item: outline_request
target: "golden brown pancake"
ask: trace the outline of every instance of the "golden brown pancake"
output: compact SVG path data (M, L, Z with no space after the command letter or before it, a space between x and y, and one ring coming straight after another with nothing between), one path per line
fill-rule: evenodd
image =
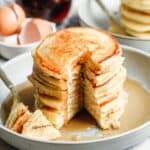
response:
M66 76L66 66L69 64L70 60L76 57L74 63L81 63L86 60L86 57L89 57L89 53L93 52L91 57L94 61L96 63L100 62L110 57L119 51L119 46L117 42L111 36L106 34L101 31L94 29L78 27L79 28L71 28L65 29L55 33L55 34L51 35L44 40L35 51L33 55L34 58L36 63L39 63L38 67L39 66L45 69L48 69L48 72L54 74L55 77L64 76L62 75Z
M137 22L148 24L150 24L150 14L141 12L138 11L130 8L124 5L121 5L121 10L120 10L122 15L129 19L130 19Z
M7 120L6 121L5 126L10 129L11 129L16 132L21 133L22 129L22 128L24 124L29 118L31 114L30 113L28 109L24 104L20 102L21 103L18 103L14 105L13 106L11 111L9 115Z
M104 129L116 128L120 127L120 121L119 121L121 116L124 111L124 106L126 105L127 101L127 96L125 92L123 90L119 95L110 101L108 99L108 103L105 104L101 106L96 103L95 101L91 101L90 99L85 101L85 107L88 111L96 120L99 126Z
M43 114L40 110L36 110L31 116L29 120L24 124L22 134L27 137L30 138L35 139L46 140L50 140L55 139L61 136L60 132L52 126L52 125Z
M41 94L39 93L35 93L35 95L34 95L36 99L37 100L38 100L44 105L58 110L62 110L63 109L65 105L64 104L64 100L62 99L58 99L55 97L51 97L48 95Z
M128 7L129 7L138 11L149 13L150 13L150 1L148 0L122 0L122 3Z
M146 39L150 39L150 32L139 32L128 29L126 29L126 32L130 35L141 38Z
M120 19L122 25L127 29L132 30L136 32L140 32L141 33L146 32L150 32L150 24L146 24L134 21L130 19L129 19L122 15L121 17L121 21Z

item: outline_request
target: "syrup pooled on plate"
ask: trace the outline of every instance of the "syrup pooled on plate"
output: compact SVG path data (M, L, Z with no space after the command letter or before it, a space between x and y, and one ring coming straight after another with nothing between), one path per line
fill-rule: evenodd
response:
M133 80L127 79L124 86L125 91L128 93L128 103L126 107L125 112L121 118L121 127L118 129L107 130L103 130L103 131L98 128L94 119L84 110L83 110L76 115L71 121L60 130L62 134L62 137L56 140L68 141L95 140L93 139L104 138L110 136L116 135L120 133L122 133L137 127L146 122L150 120L150 93L145 90L138 82ZM34 99L33 95L34 91L33 87L30 82L26 82L18 86L18 91L20 92L20 96L21 96L24 103L29 106L30 110L34 111ZM5 122L8 115L10 108L12 99L9 96L8 98L4 103L3 105L4 113L3 117Z

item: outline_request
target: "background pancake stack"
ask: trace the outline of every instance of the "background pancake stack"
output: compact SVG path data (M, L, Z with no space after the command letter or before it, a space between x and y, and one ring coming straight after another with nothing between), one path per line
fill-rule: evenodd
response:
M122 0L121 9L120 8L121 18L121 24L124 26L127 33L133 36L145 38L150 38L150 1L148 0Z
M121 56L121 51L122 50L118 49L119 52L118 52L111 57L99 63L98 69L97 70L93 70L93 65L92 65L88 62L84 69L85 69L85 73L84 88L85 88L84 93L84 99L85 107L88 111L96 120L100 127L104 129L108 129L112 127L117 129L120 125L120 121L119 120L121 116L124 111L125 106L127 102L127 94L124 92L123 87L124 82L126 78L126 71L124 67L122 66L123 60Z
M32 74L29 78L33 84L35 88L35 92L36 104L37 108L40 108L50 121L56 128L60 128L70 120L80 109L84 106L88 111L96 120L99 126L104 129L112 128L117 128L120 124L119 120L124 110L127 100L127 96L123 89L123 84L125 80L126 76L126 69L122 66L123 60L121 54L121 50L116 40L110 35L100 30L89 28L76 27L78 28L69 28L61 30L53 34L48 36L39 46L34 52L33 56L34 60L34 65Z

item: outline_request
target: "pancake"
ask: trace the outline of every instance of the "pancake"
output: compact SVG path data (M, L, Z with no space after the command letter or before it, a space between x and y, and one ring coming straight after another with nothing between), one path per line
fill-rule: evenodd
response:
M142 37L144 39L150 39L150 32L138 32L128 29L126 29L126 32L131 35L136 37L140 37L141 38Z
M29 111L26 112L22 115L19 117L18 118L15 122L12 128L13 131L20 133L22 132L22 129L25 123L29 120L30 116L31 115Z
M59 129L65 124L67 124L75 114L79 111L84 107L89 111L95 107L101 108L104 104L109 102L115 99L120 95L126 75L126 72L122 65L124 59L121 55L122 51L117 41L110 35L100 30L84 27L74 27L70 28L64 29L52 34L48 35L35 50L33 53L33 61L34 59L33 71L29 78L35 88L36 107L42 111L43 113L54 126ZM91 105L89 110L89 104L93 104L94 101L96 105ZM104 125L98 125L102 128L105 128ZM118 119L114 117L113 119L118 121ZM101 114L100 110L98 116ZM118 99L121 101L121 98Z
M105 73L99 74L101 75L96 75L88 69L86 67L85 72L85 77L92 82L95 87L98 86L100 86L104 84L109 80L113 78L116 74L120 72L121 66L119 66L115 68L111 71L109 71Z
M133 9L143 12L150 13L150 1L148 0L122 0L122 3L127 6Z
M75 53L74 55L78 55L75 60L75 62L73 59L69 62L71 55L73 55L71 52L68 52L72 49L66 49L66 52L64 52L64 57L61 50L60 51L61 53L59 54L59 47L53 48L53 44L52 43L52 47L49 47L49 50L47 54L47 50L45 54L43 47L39 46L40 47L36 50L34 55L33 56L35 57L35 61L37 64L37 65L41 67L43 71L50 76L52 76L59 79L66 80L67 76L68 64L71 65L72 65L72 63L80 62L81 61L82 63L82 60L87 58L89 56L89 52L85 53L81 51L80 52L79 55L78 53L79 51L75 51ZM51 58L47 58L47 56L49 56L53 57L53 55L48 55L49 52L50 53L55 54L53 59ZM56 61L60 63L56 64L55 64L55 61ZM45 45L47 43L42 43L42 45ZM56 52L56 55L55 53L55 49L58 49ZM59 44L53 43L57 45L60 46ZM61 68L64 68L64 70L61 70ZM54 61L50 61L51 59L54 60ZM62 41L63 43L66 41ZM62 37L57 38L59 39ZM58 54L58 57L54 57L57 56ZM42 52L42 53L39 52L43 51ZM73 65L76 66L76 64ZM68 38L70 37L65 37ZM66 62L66 67L65 65ZM54 52L53 50L54 48ZM40 55L41 53L41 57Z
M54 85L49 83L46 83L33 74L31 75L33 76L29 76L28 79L37 87L42 90L42 89L48 91L50 89L52 91L61 92L65 92L68 90L66 89L61 89L61 87L60 86L56 86L54 83Z
M50 140L55 139L61 136L60 132L52 126L52 125L43 114L40 110L36 110L31 116L29 120L24 124L22 134L27 137L29 138L33 138L43 140Z
M57 88L61 88L62 90L66 90L67 88L67 84L65 80L57 79L51 76L46 76L42 73L40 72L42 71L35 70L33 66L33 70L32 75L37 77L38 78L39 78L48 84L56 86Z
M65 104L65 100L60 98L59 100L58 98L47 95L42 94L38 93L35 93L34 95L36 100L38 100L44 105L55 109L59 109L60 110L64 108ZM79 99L78 94L79 91L75 91L77 92L74 92L74 94L70 95L67 96L71 98L70 99ZM79 101L76 100L74 103L74 104L76 103L79 104L77 102ZM73 103L73 102L72 100L71 103ZM68 104L70 104L69 101Z
M53 109L49 107L44 105L38 100L39 101L35 101L35 105L36 109L40 109L42 112L53 126L57 129L61 128L64 124L65 117L64 110L60 110L62 111L54 109Z
M33 69L33 73L34 73L45 82L49 83L55 86L55 85L59 87L61 87L61 89L67 89L66 80L62 79L59 79L55 77L57 76L52 76L48 74L42 70L34 63ZM78 66L75 66L75 71L74 69L75 72L74 73L76 78L76 73L77 75L80 69L80 65L76 65Z
M30 113L28 109L24 104L20 102L20 103L15 104L13 107L13 108L10 113L6 122L5 125L7 128L11 129L16 132L21 133L22 129L22 128L24 124L29 118L31 114Z
M43 94L52 96L57 98L62 97L62 99L65 99L67 96L67 91L57 90L53 88L46 86L38 82L31 77L31 79L29 76L29 78L32 83L36 88L39 92L40 90L40 93L44 93Z
M119 120L121 116L124 111L125 106L127 102L127 97L126 93L122 91L116 98L111 101L100 107L95 101L89 101L91 100L85 101L85 107L90 114L95 118L99 126L104 129L108 129L112 127L113 128L118 128L120 126L120 122Z
M28 77L28 79L36 83L37 82L41 84L46 86L47 87L54 89L52 90L56 90L60 91L58 90L66 91L67 89L68 88L64 85L65 86L61 86L62 84L58 81L59 82L55 81L52 81L54 79L51 80L40 78L39 74L38 74L34 72L33 72L31 76ZM47 82L47 81L51 81L51 82Z
M87 68L93 72L94 73L98 75L101 74L113 71L115 69L113 68L118 68L119 65L123 65L122 64L124 60L123 56L122 58L121 55L122 52L120 48L118 50L119 52L118 53L113 55L114 56L108 57L110 58L103 61L102 62L97 64L96 67L96 68L92 65L94 65L92 60L90 59L86 61L85 68ZM114 67L111 67L112 66Z
M120 13L128 19L138 22L148 24L150 24L150 14L145 13L137 11L127 7L128 6L122 5L121 6L121 11L120 9L121 12Z
M119 73L106 83L104 85L96 87L93 87L93 83L92 85L89 80L85 79L85 87L84 87L86 90L87 92L88 88L90 92L91 91L96 99L97 98L98 98L104 95L109 95L112 90L113 89L115 88L117 90L121 88L122 88L124 82L126 77L126 71L123 67L122 69ZM118 82L119 80L119 84Z
M37 93L34 95L36 100L39 100L43 105L56 109L60 109L58 110L63 109L64 105L64 100L62 99L58 99L54 97L50 97L50 96L38 93Z
M122 15L120 20L122 25L127 29L132 30L136 32L140 32L138 33L142 32L140 33L146 32L150 32L150 24L147 24L136 22L132 20L128 19L124 16Z
M55 33L55 36L51 35L43 41L35 51L33 55L35 62L41 63L37 65L42 67L46 69L47 69L49 73L51 73L56 77L60 76L64 77L67 76L67 65L71 63L78 63L78 62L82 63L83 60L84 62L88 56L89 58L89 53L92 52L91 60L92 59L93 59L95 63L101 62L102 61L108 58L118 52L118 48L119 46L118 44L111 36L99 31L99 30L87 28L81 28L71 28L65 29ZM64 47L64 49L61 48ZM60 43L62 44L57 44ZM95 50L98 49L97 51Z

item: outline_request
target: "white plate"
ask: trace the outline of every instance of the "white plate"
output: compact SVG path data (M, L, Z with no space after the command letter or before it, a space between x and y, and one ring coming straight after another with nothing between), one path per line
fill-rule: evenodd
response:
M93 140L91 141L66 142L60 141L54 141L46 142L28 139L5 128L2 124L1 119L0 120L0 138L1 138L11 145L12 145L17 148L24 150L50 150L48 149L55 150L60 150L58 149L65 150L78 150L76 149L83 150L99 150L101 149L106 150L110 150L114 149L115 150L124 149L129 147L142 141L150 135L149 130L150 132L150 122L145 122L141 125L135 128L128 131L111 137ZM128 76L137 80L148 90L150 90L150 68L149 70L150 62L150 55L133 48L125 46L123 46L124 50L123 54L126 58L125 65L128 71ZM31 53L26 53L11 60L3 66L3 68L15 85L19 84L25 81L26 81L26 77L32 72L32 66L33 62L32 60ZM9 93L9 91L1 81L0 82L0 103L2 103Z
M109 25L108 22L108 18L105 14L100 8L95 1L96 0L80 0L78 6L78 12L80 23L83 26L89 26L103 29L107 31ZM112 33L118 40L121 44L126 45L127 45L142 49L143 50L147 50L145 51L150 52L150 40L142 39L134 37L128 36ZM117 20L119 21L119 9L121 0L109 1L111 0L102 0L106 6Z

